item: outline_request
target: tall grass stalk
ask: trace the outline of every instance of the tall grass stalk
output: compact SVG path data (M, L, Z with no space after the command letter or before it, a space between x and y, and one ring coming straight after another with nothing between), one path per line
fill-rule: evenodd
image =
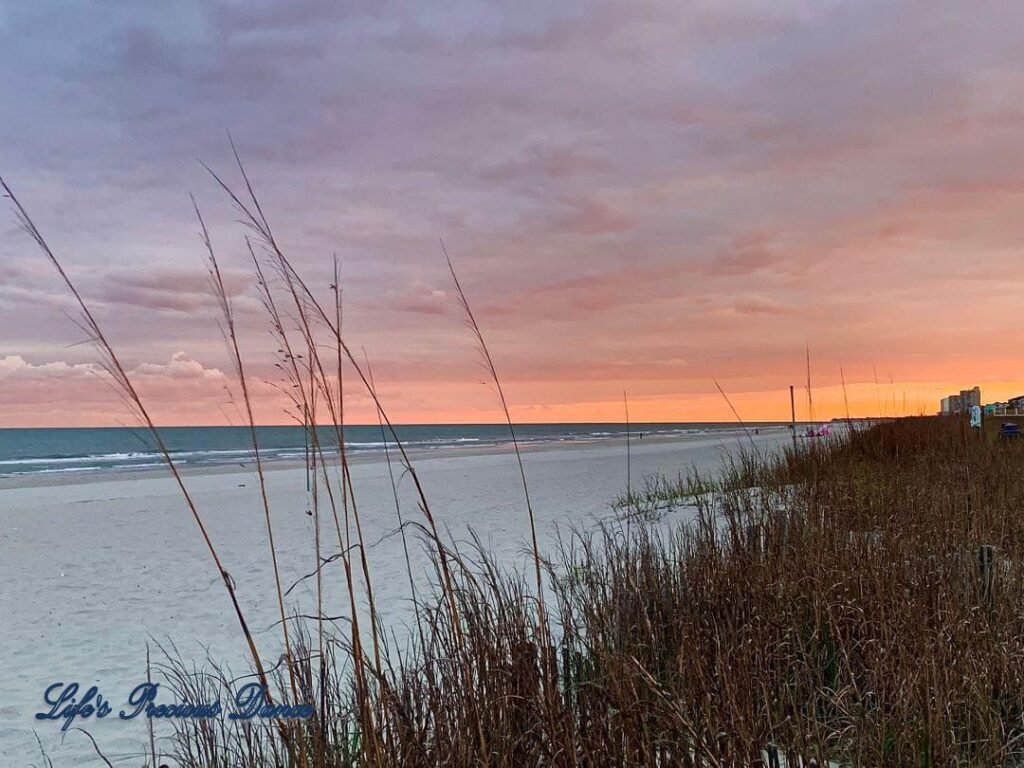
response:
M206 252L208 272L213 294L217 300L223 324L223 333L228 344L229 353L238 383L253 455L267 535L278 608L282 630L285 657L288 669L291 693L294 700L298 692L295 680L289 633L276 546L262 458L260 452L248 382L239 343L233 308L205 221L193 197L193 207L199 224L201 241Z
M34 222L6 182L0 177L0 187L13 206L16 217L23 229L32 239L55 270L72 297L81 314L78 326L100 353L100 363L135 414L142 422L151 436L158 451L169 470L198 529L227 592L258 676L270 701L271 693L264 665L238 599L235 583L223 563L198 509L147 408L115 351L70 277Z

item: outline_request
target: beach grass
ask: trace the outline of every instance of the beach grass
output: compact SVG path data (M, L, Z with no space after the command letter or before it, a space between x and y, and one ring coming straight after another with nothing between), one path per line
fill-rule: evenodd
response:
M302 725L316 766L387 765L1015 766L1024 745L1024 517L1024 442L986 443L955 418L900 419L726 465L717 488L693 495L694 518L654 521L629 516L567 537L546 565L553 592L547 631L539 630L540 611L528 577L500 569L483 547L451 553L451 595L437 572L435 593L420 605L421 644L390 656L383 677L366 692L352 686L351 654L339 643L322 678L303 651L311 695L326 686L331 704L324 719ZM271 765L263 756L282 736L264 726L249 757L239 759L237 734L222 734L213 751L181 761L184 766ZM360 709L370 710L381 734L377 754L370 753L357 720ZM550 679L558 681L556 697L544 689Z

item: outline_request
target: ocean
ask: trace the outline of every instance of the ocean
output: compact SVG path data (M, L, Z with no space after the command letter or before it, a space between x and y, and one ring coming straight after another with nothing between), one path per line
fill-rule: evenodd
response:
M111 470L142 470L163 466L163 461L145 428L0 428L0 477L42 474L83 473ZM251 439L248 427L164 427L159 432L173 459L181 466L201 466L242 464L252 460ZM434 425L397 425L396 431L405 448L412 450L433 450L458 447L493 447L511 443L507 424L438 424ZM516 435L521 444L591 442L623 438L626 433L623 423L577 423L516 425ZM304 460L308 443L306 431L300 426L261 426L256 429L261 458L267 461ZM629 430L636 439L642 434L664 438L682 437L719 432L739 432L741 427L734 423L636 423ZM385 437L379 425L352 425L345 428L346 447L351 455L384 452ZM318 427L319 439L324 449L337 443L333 427ZM749 423L748 429L788 429L787 423Z

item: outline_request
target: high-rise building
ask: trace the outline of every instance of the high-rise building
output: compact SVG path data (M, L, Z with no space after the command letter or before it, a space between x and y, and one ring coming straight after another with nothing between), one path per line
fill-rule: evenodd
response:
M959 394L959 399L962 412L966 412L973 406L981 406L981 392L980 387L976 386L968 390L961 390Z
M980 387L976 386L974 388L962 390L957 394L942 398L940 402L940 413L943 415L948 415L964 413L968 413L973 405L981 406L981 392Z

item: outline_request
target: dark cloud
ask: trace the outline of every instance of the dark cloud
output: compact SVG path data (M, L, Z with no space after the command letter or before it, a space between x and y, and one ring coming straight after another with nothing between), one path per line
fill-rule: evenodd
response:
M145 271L137 269L133 272L115 274L108 277L95 295L110 303L131 305L151 309L167 309L182 312L193 312L200 309L215 310L217 303L209 276L200 269L171 268L156 265ZM253 282L253 277L247 273L235 271L221 271L227 295L234 299L249 289Z

